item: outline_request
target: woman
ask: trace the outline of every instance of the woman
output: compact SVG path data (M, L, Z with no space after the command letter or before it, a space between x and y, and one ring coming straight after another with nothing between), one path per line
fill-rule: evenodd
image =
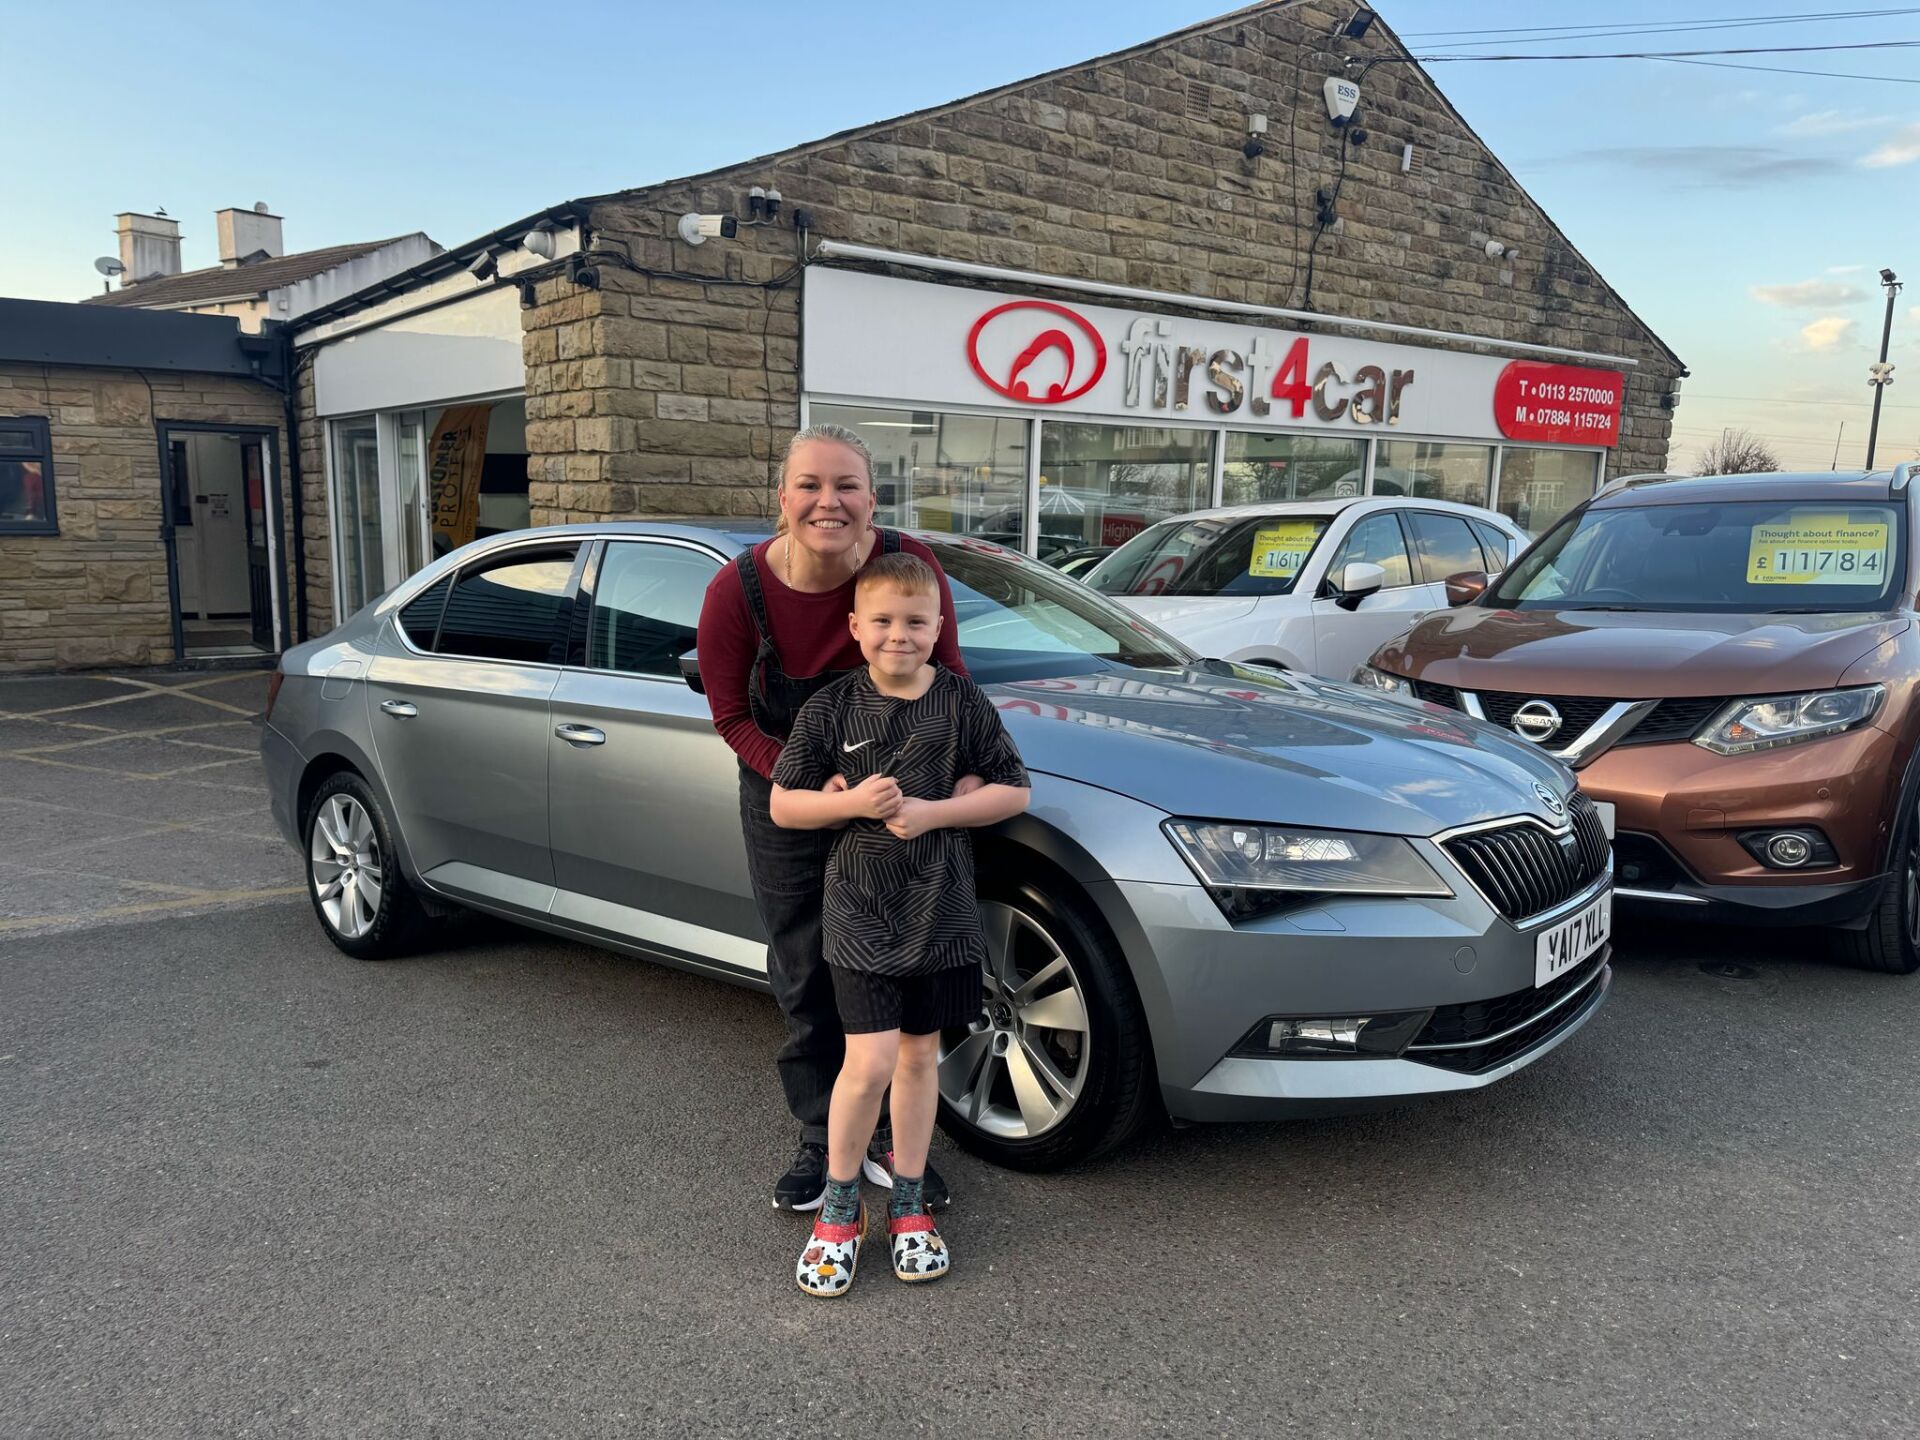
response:
M938 576L943 623L933 656L939 664L964 673L957 642L958 626L946 578L928 547L895 531L876 529L870 453L856 432L823 424L795 434L780 469L778 533L721 570L707 589L698 629L698 660L717 731L739 757L741 818L756 901L769 940L768 975L789 1030L776 1061L789 1109L801 1126L801 1144L791 1167L774 1185L775 1208L811 1212L825 1193L828 1107L845 1046L829 970L824 962L821 912L825 867L835 831L781 829L770 819L771 774L800 707L819 689L863 662L849 627L856 575L876 555L906 550L929 562ZM884 1110L864 1168L872 1183L891 1186L889 1124ZM929 1164L923 1187L927 1204L946 1205L948 1188ZM962 795L981 782L969 775L955 791Z

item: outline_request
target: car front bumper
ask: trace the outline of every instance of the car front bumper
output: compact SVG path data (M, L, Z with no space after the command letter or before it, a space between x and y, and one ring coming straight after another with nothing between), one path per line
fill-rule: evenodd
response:
M1534 990L1536 939L1553 921L1518 930L1471 892L1439 900L1331 898L1321 907L1253 923L1229 924L1206 891L1199 886L1117 882L1095 897L1128 953L1149 1024L1164 1103L1176 1121L1271 1119L1369 1109L1427 1095L1482 1089L1520 1070L1564 1041L1597 1011L1612 985L1606 946L1576 968L1564 990ZM1494 1027L1514 1032L1479 1068L1466 1068L1462 1058L1410 1049L1399 1058L1281 1058L1234 1053L1254 1028L1274 1016L1359 1016L1464 1006L1492 1009L1502 1002L1523 1024ZM1574 913L1607 888L1602 879L1554 914Z

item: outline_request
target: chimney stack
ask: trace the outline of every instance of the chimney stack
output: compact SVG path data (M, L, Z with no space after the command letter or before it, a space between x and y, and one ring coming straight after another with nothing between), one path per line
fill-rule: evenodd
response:
M234 269L250 256L260 252L272 257L283 256L282 217L269 213L265 202L257 202L251 210L232 208L216 211L216 218L220 261L223 267Z
M116 215L116 231L121 262L126 268L123 286L144 280L181 273L181 235L177 221L167 217L127 212Z

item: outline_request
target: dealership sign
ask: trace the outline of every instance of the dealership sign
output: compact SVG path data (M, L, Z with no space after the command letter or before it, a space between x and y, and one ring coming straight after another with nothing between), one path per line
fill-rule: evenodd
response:
M1117 418L1207 420L1253 429L1396 430L1419 435L1587 446L1608 446L1616 441L1625 379L1619 372L1464 354L1368 340L1052 301L811 266L806 273L805 382L812 396L927 405L1014 406L1049 413Z

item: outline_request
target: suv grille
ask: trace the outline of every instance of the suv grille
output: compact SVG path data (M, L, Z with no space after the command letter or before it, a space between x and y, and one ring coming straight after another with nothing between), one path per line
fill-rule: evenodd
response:
M1609 698L1488 691L1475 691L1483 713L1489 722L1511 730L1512 716L1521 705L1536 699L1550 702L1562 715L1562 726L1549 743L1540 748L1557 755L1593 725L1607 709L1621 701ZM1726 697L1686 697L1664 699L1628 732L1613 743L1623 745L1655 743L1690 739L1712 715L1728 702ZM1411 683L1418 699L1456 710L1464 710L1459 688L1420 679Z
M1522 693L1477 691L1484 714L1494 724L1510 729L1515 712L1531 700L1539 699L1550 703L1562 716L1562 725L1548 745L1541 747L1556 752L1580 737L1616 702L1607 698L1552 695L1538 696Z
M1581 994L1594 984L1608 953L1605 948L1544 987L1530 988L1490 1000L1438 1007L1404 1054L1406 1059L1462 1073L1478 1073L1503 1064L1539 1044L1581 1012L1592 996ZM1423 1047L1450 1044L1467 1048L1428 1050Z
M1690 739L1706 721L1729 702L1723 697L1665 699L1617 743L1624 744L1639 744Z
M1537 821L1521 820L1445 840L1443 848L1503 917L1519 924L1576 896L1610 867L1610 846L1599 814L1590 798L1577 790L1570 802L1571 833L1550 831Z

